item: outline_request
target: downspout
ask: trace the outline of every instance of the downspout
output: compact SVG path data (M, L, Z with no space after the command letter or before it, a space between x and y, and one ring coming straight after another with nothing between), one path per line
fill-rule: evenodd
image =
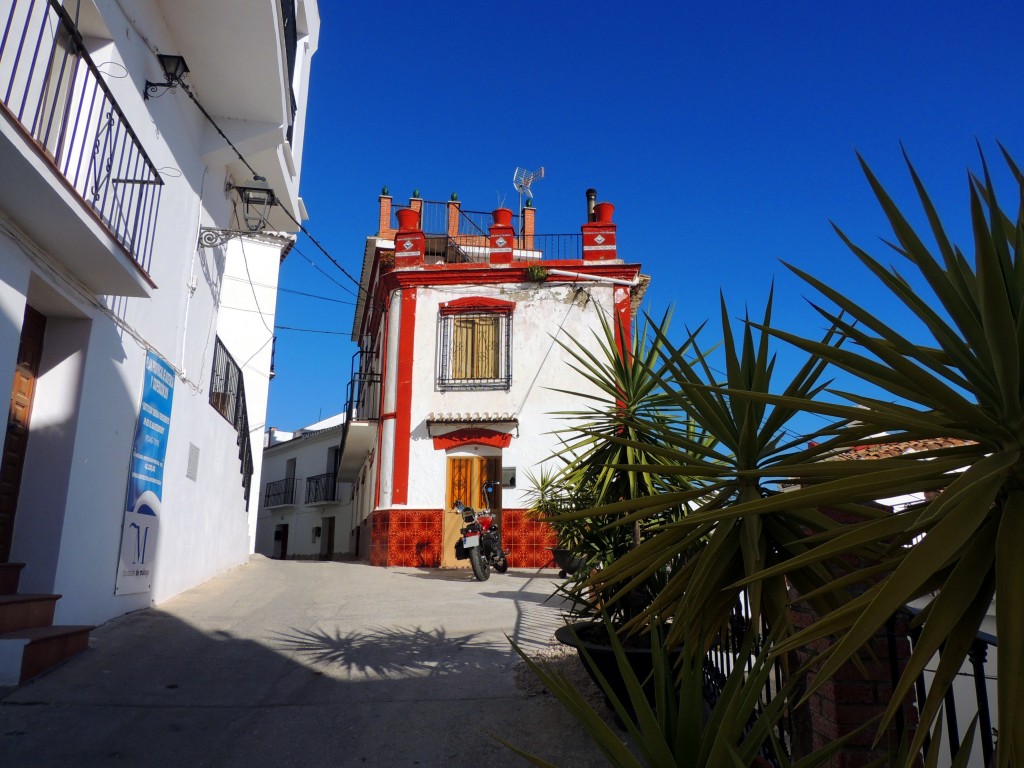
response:
M639 284L639 279L627 280L601 276L584 273L551 268L547 270L548 274L598 282L608 283L630 287L634 287Z

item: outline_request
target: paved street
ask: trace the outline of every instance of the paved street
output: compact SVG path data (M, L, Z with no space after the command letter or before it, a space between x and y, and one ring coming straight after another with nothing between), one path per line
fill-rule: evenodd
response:
M511 571L479 584L467 571L432 571L407 568L381 569L358 563L280 562L256 556L248 563L158 607L117 619L95 630L89 651L19 689L0 689L0 766L258 767L263 766L523 766L527 763L490 737L494 733L565 768L604 765L601 757L550 695L528 697L515 683L516 660L504 634L533 652L547 645L559 620L559 603L545 600L553 592L554 571Z

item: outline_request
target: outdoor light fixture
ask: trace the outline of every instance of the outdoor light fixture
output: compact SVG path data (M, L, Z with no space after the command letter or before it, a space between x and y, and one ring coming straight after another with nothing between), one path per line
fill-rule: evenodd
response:
M238 192L243 204L243 218L250 233L262 230L267 224L271 206L277 205L277 200L273 191L267 183L265 177L257 175L253 177L252 181L245 184L234 184L234 189Z
M259 232L267 226L270 208L278 204L276 195L263 176L255 175L251 181L243 184L226 183L225 192L236 190L243 205L242 217L247 230L222 229L202 227L200 231L200 244L204 247L214 247L222 245L233 238Z
M179 55L158 54L158 59L163 70L166 83L156 83L146 80L143 96L145 100L155 97L160 89L173 89L189 71L183 57Z

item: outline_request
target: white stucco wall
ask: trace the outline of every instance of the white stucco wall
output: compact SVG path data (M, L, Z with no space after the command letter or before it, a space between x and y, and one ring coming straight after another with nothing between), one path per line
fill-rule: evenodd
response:
M336 503L305 504L306 479L335 470L331 458L331 449L340 447L341 428L337 427L310 434L300 435L265 450L263 460L263 483L258 491L259 509L256 542L256 551L269 557L274 555L273 533L278 524L288 525L288 557L313 558L320 556L324 537L313 539L313 528L321 527L326 535L325 518L331 517L335 519L334 555L338 557L352 552L351 533L353 526L352 484L342 483L337 487ZM290 459L295 459L295 505L266 508L264 504L266 484L284 479L287 475L287 464Z
M247 560L255 531L261 445L267 398L273 321L281 242L236 241L220 248L197 248L199 226L231 227L232 204L223 184L228 171L214 149L223 144L188 98L180 92L144 102L140 88L141 81L158 78L156 58L141 34L166 51L177 48L159 8L151 1L132 4L129 19L118 2L96 1L107 28L118 32L109 38L90 36L90 49L128 70L130 76L105 79L125 116L163 178L149 274L155 284L148 297L98 297L82 287L82 277L44 248L0 206L0 371L13 372L26 301L48 317L10 558L26 563L20 590L64 594L57 606L57 623L95 623L169 598ZM129 464L142 391L147 350L153 350L176 370L162 489L162 506L150 592L114 595ZM215 339L219 333L244 371L250 427L255 436L252 503L246 510L235 428L208 403ZM66 226L68 216L95 224L83 208L49 212L52 228ZM191 446L200 452L196 479L186 476ZM42 182L63 190L62 180L44 174ZM267 324L252 322L257 303ZM315 33L311 45L299 49L300 56L315 49ZM0 184L18 184L19 180L0 176ZM284 164L299 167L297 155Z
M585 407L580 398L554 390L589 391L591 386L568 367L569 354L555 340L570 344L574 338L594 347L595 332L601 334L598 312L610 316L613 308L613 288L607 284L513 284L501 286L451 286L417 289L413 377L409 494L409 508L440 508L445 504L446 452L435 450L425 422L430 413L505 413L517 415L519 424L509 447L502 451L502 466L516 468L517 488L503 491L503 505L508 508L526 507L527 470L537 473L539 466L556 450L557 438L552 432L566 425L552 413ZM440 392L435 388L438 309L441 303L467 296L482 296L516 302L512 323L512 383L509 391L495 390ZM483 456L483 447L474 451ZM386 506L382 493L381 506Z

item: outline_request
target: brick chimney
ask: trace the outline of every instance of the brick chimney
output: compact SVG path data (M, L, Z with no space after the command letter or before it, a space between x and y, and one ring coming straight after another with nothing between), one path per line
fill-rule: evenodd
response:
M425 238L420 226L420 211L413 207L398 210L396 214L399 220L399 228L395 235L395 268L422 265L425 248ZM417 202L414 198L411 203Z
M489 232L490 264L511 264L513 257L513 250L515 243L514 230L512 226L512 210L505 208L497 208L492 213L494 222L491 226Z
M379 198L379 220L377 236L386 239L392 239L394 232L390 225L392 206L392 198L388 193L388 188L384 187Z
M528 250L534 250L534 239L536 223L536 210L532 205L532 201L528 200L525 207L521 210L521 248Z
M614 205L607 202L599 202L594 205L594 221L589 221L582 225L583 259L587 261L613 260L617 258L616 235L616 226L612 221Z

